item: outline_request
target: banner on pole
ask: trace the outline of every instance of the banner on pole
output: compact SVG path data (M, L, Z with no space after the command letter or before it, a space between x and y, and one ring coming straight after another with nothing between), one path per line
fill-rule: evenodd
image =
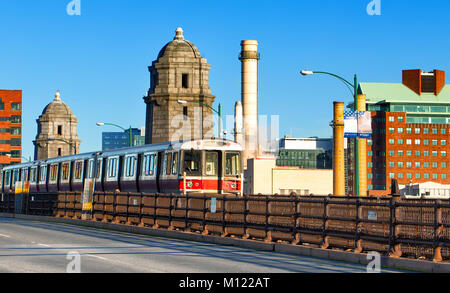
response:
M344 112L344 138L360 138L367 139L371 137L372 130L371 125L371 111L354 111L348 110Z

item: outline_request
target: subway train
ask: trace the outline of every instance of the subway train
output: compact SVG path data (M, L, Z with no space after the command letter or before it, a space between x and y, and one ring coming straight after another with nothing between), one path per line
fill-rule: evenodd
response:
M52 158L8 166L4 167L0 172L1 193L15 192L16 182L29 182L29 192L46 192L83 191L86 179L95 180L95 191L107 192L118 191L124 192L167 193L182 194L191 193L234 194L243 195L243 173L242 146L230 140L218 139L201 139L195 140L150 144L142 146L95 152Z

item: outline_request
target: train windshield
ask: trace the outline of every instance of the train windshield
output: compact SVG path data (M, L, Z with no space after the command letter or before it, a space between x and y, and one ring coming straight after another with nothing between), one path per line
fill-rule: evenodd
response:
M198 151L192 150L190 151L186 151L184 152L184 156L183 171L187 174L195 174L199 175L201 171L201 155L202 155L201 151Z
M241 160L240 153L236 152L228 152L226 153L225 164L225 171L226 175L237 175L241 174Z
M218 174L218 168L219 156L218 152L206 152L206 166L205 175L213 176L217 176Z

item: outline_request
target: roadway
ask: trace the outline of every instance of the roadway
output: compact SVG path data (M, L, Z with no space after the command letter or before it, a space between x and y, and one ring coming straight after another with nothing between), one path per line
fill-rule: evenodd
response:
M273 252L260 251L244 248L140 235L58 223L51 223L8 218L0 218L0 273L65 273L69 265L75 263L73 258L68 258L68 253L80 254L79 268L82 273L287 273L291 272L300 273L304 272L313 273L366 273L366 266L324 259ZM383 272L399 272L399 270L381 268Z

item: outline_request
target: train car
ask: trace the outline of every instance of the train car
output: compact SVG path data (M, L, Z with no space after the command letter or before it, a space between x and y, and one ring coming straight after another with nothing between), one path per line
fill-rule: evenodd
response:
M23 164L4 167L1 171L2 185L2 192L13 191L16 181L30 181L30 192L83 191L85 179L95 179L95 190L109 192L118 190L123 192L168 193L183 194L192 192L209 193L224 193L243 194L242 147L234 142L220 139L196 140L170 142L98 152L94 152L54 158Z

